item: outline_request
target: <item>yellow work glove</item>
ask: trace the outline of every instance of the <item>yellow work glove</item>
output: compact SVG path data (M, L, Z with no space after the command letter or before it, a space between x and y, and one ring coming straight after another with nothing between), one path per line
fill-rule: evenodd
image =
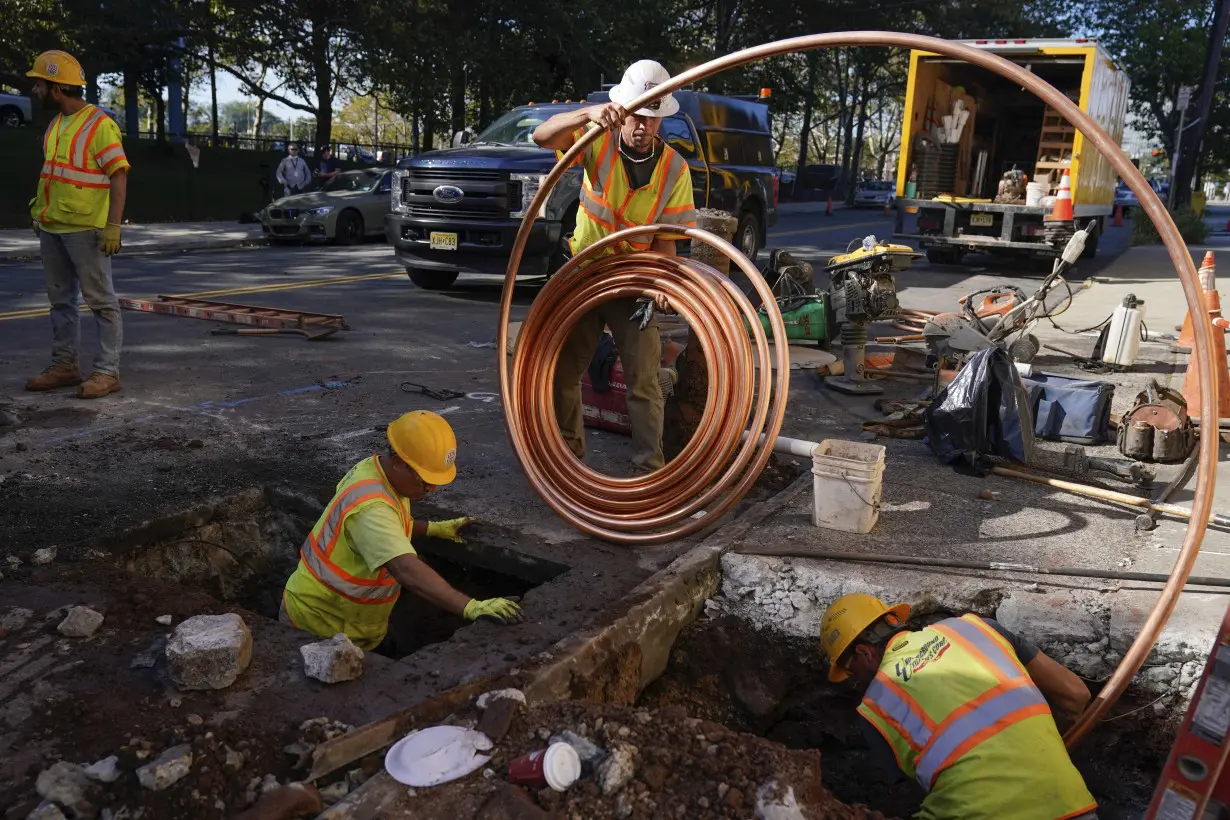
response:
M432 521L428 523L426 534L431 537L446 539L458 543L464 543L459 530L475 521L474 517L467 516L459 518L441 521Z
M119 252L121 248L121 224L108 222L102 231L99 243L99 247L104 254L109 257Z
M512 624L524 622L524 617L521 608L516 602L503 598L494 598L485 600L470 599L463 612L463 617L470 621L474 621L480 618L488 618L503 624Z

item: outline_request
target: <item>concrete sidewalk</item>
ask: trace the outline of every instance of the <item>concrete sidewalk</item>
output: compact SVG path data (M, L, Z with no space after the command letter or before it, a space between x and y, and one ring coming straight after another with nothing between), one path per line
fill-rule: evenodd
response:
M242 224L235 222L212 221L208 222L181 222L140 225L125 225L123 229L123 253L159 253L232 247L247 244L264 242L260 224ZM32 230L26 229L0 230L0 262L32 259L39 257L39 239Z
M779 203L778 209L781 216L785 216L820 213L824 213L827 208L827 200L807 201L788 201L784 200ZM834 211L847 209L848 207L845 202L834 199L832 206Z

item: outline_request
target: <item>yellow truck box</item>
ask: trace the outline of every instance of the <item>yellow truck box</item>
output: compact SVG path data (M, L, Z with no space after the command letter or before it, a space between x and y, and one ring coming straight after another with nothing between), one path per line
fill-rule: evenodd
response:
M956 263L968 252L1047 257L1058 256L1076 224L1048 220L1064 171L1069 173L1075 221L1083 228L1092 220L1097 231L1086 245L1087 257L1096 252L1098 236L1112 213L1117 176L1110 164L1081 133L1034 94L991 71L960 60L915 50L910 56L897 177L895 238L916 239L932 261ZM1024 66L1071 98L1118 142L1122 140L1130 82L1096 41L1084 39L1010 39L964 41ZM1022 172L1043 204L1027 204L1027 198L998 197L1000 180L1013 169Z

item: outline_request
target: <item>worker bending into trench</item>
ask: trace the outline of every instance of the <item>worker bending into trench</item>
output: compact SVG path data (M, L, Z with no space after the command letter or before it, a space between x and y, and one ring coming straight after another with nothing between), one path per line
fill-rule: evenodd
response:
M964 820L1094 820L1097 805L1069 757L1056 723L1076 721L1091 697L1081 679L995 621L970 614L940 621L915 632L903 628L911 608L903 603L890 608L872 595L858 593L841 596L827 609L821 621L820 642L830 664L829 679L836 683L851 677L869 686L858 708L869 743L888 768L915 780L926 794L917 818Z
M482 616L505 624L524 620L518 603L502 598L476 600L456 590L417 556L412 541L427 536L462 542L460 531L474 520L469 517L427 522L413 520L411 502L423 499L437 487L451 483L456 476L456 435L446 420L434 412L419 410L404 414L387 427L388 453L370 456L352 467L337 485L336 492L302 546L298 566L285 585L279 619L324 638L343 632L360 648L398 655L393 635L386 639L389 617L403 587L443 609L472 621Z
M590 127L606 131L576 161L585 170L580 201L570 248L574 255L619 229L660 223L695 228L696 218L691 177L686 161L657 135L663 118L677 113L680 104L671 94L630 114L625 107L637 97L671 78L659 62L641 60L628 67L620 84L609 91L611 102L556 114L537 127L532 137L539 146L556 150L561 157ZM554 377L554 408L562 435L577 459L585 459L585 447L580 380L592 360L605 326L610 329L621 360L628 387L627 401L634 451L632 463L642 470L656 470L664 465L662 441L664 402L658 376L662 351L659 330L652 321L644 330L630 317L639 310L635 298L623 298L604 302L578 321L560 353ZM673 257L682 234L661 233L621 242L601 255L653 250ZM657 295L658 309L669 310L665 297Z

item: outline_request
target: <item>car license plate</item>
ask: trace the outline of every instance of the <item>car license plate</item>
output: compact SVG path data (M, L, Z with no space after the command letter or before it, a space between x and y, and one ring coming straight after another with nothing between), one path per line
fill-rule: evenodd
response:
M992 227L994 221L993 214L989 213L972 213L970 217L970 225L976 227Z
M456 233L442 232L430 232L429 239L430 249L435 250L443 250L456 251L458 248L458 236Z

